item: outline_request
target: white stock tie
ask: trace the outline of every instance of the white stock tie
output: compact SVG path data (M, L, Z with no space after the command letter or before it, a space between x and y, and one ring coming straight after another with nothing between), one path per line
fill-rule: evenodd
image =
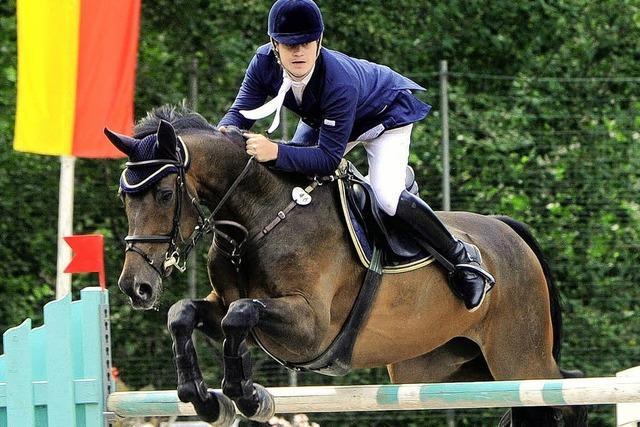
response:
M275 112L275 115L272 123L267 132L271 133L278 128L280 121L280 113L285 96L287 92L296 82L294 82L285 74L283 77L283 82L276 96L271 100L260 107L252 110L240 110L239 112L246 118L252 120L257 120L268 116Z

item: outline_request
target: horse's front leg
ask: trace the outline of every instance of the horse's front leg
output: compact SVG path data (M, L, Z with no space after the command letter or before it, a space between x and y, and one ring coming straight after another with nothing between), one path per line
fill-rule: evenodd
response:
M217 426L227 426L232 424L235 417L235 409L232 401L226 396L208 391L200 370L192 337L195 327L214 340L221 340L222 334L220 327L220 322L224 312L224 308L218 300L217 295L213 294L203 300L192 300L188 299L180 300L171 307L168 314L168 327L171 334L173 343L172 347L177 373L177 390L179 399L184 402L191 402L200 418Z
M317 337L321 336L317 328L317 318L304 298L296 295L273 299L240 299L231 304L226 315L222 320L222 328L225 338L223 346L224 354L224 377L222 385L223 393L232 399L242 414L254 421L266 422L273 416L275 409L273 398L263 386L252 382L252 361L246 341L251 330L257 328L266 335L293 344L294 343L307 350L317 347Z

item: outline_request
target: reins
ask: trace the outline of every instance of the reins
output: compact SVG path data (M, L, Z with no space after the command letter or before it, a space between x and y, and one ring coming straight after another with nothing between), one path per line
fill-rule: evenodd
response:
M304 189L295 186L292 192L292 201L283 209L278 212L273 220L271 221L257 233L253 237L249 238L249 232L244 226L234 221L226 220L221 220L215 221L214 232L214 239L213 243L223 256L229 259L234 266L238 275L240 272L240 267L245 250L249 246L254 246L268 234L287 217L288 214L297 206L305 206L311 202L310 194L317 186L322 184L320 179L315 179ZM221 225L228 226L238 229L241 232L243 237L240 242L223 232L217 226ZM240 180L237 179L227 193L228 194L236 188L233 186L238 184ZM223 198L210 217L211 219L215 213L225 199ZM215 238L219 236L229 247L227 247ZM247 167L254 158L251 157Z
M295 186L292 195L293 201L284 209L278 212L275 218L257 234L250 238L248 229L236 221L226 220L214 220L215 216L247 175L254 160L254 156L250 157L242 170L225 193L211 213L207 216L200 205L197 196L191 194L185 184L186 164L180 152L176 150L178 160L159 159L125 163L127 168L158 165L164 166L173 166L177 169L176 188L176 206L174 212L171 234L161 235L129 235L125 237L126 247L125 252L132 251L138 254L163 278L168 277L168 268L174 266L182 273L186 268L186 261L190 252L205 234L213 233L214 237L213 243L223 256L229 259L238 273L247 246L256 244L284 220L291 210L300 205L307 205L311 200L309 194L324 180L333 180L334 177L319 179L314 179L312 183L304 189ZM182 240L180 230L180 219L182 208L182 198L186 194L199 215L198 223L188 238ZM135 245L135 243L165 243L169 244L162 267L157 266L147 253ZM221 226L230 227L239 231L241 238L237 239L221 230ZM180 248L177 243L178 237L184 245ZM188 149L179 136L183 149Z

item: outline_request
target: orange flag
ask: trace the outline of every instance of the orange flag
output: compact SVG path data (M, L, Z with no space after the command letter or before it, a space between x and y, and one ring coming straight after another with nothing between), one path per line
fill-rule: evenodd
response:
M18 89L14 148L19 151L53 155L69 155L88 158L123 157L104 137L102 130L106 127L125 134L131 133L133 122L133 102L139 26L140 0L17 0L18 41Z
M69 264L64 271L66 273L77 273L98 272L100 286L104 289L106 285L104 266L104 240L102 235L96 234L91 235L77 235L64 237L64 239L74 252L74 256Z

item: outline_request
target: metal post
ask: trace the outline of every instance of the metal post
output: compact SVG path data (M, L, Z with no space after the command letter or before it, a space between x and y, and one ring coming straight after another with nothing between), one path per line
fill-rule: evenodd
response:
M448 69L446 60L442 60L440 63L440 70L439 74L440 78L440 108L442 128L442 154L443 176L442 184L443 202L443 210L447 211L451 209L450 198L450 170L449 147L449 132L448 109Z
M61 167L60 171L59 192L58 227L57 256L56 295L56 299L60 299L71 291L71 274L63 272L71 260L72 250L62 238L73 235L73 215L74 193L74 180L75 160L75 156L60 156Z
M198 106L198 60L195 56L193 59L192 57L189 82L190 80L189 89L189 108L194 111L196 111Z
M198 67L198 58L192 58L189 81L189 96L188 105L191 110L196 111L198 104L198 79L197 75ZM188 279L189 297L194 300L197 296L197 251L195 247L191 253L188 260L189 268ZM195 341L195 334L193 337Z
M188 262L188 275L187 279L188 283L188 297L191 299L197 299L197 246L195 246L189 255ZM197 78L198 60L194 57L192 59L189 77L189 89L188 106L191 110L196 111L198 102L198 82ZM192 334L192 342L195 347L197 344L197 334Z
M439 80L440 78L440 107L442 134L442 165L443 169L442 188L443 201L442 208L445 212L451 210L450 199L450 169L449 146L449 133L448 110L448 68L446 59L440 62ZM456 427L455 413L455 409L448 409L446 412L446 423L447 427Z
M281 120L282 138L284 141L288 141L289 136L288 127L288 116L286 108L282 108L281 111Z

